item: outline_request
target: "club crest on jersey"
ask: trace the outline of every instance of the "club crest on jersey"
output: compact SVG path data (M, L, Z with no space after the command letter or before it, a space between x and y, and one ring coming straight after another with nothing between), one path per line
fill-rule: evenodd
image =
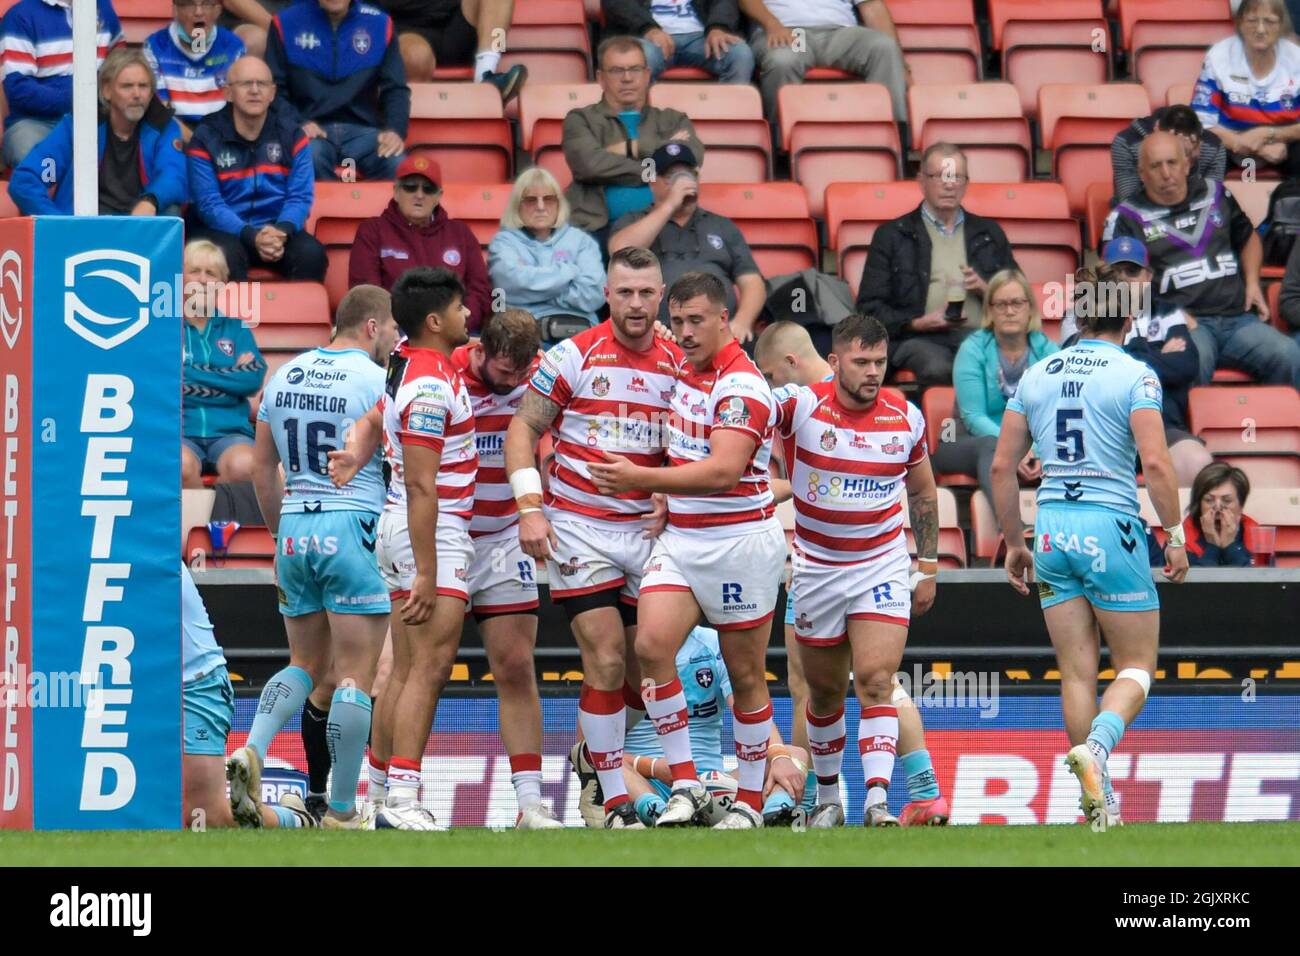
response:
M707 242L716 250L722 250L724 246L724 242L721 236L714 234L707 234Z
M218 340L216 344L222 353L229 357L233 357L235 352L234 344L233 340L223 338Z
M280 163L283 153L281 145L277 142L269 142L266 147L266 155L269 162L275 164Z
M823 450L829 452L834 450L837 444L837 437L834 429L827 429L821 436L820 441L820 445Z
M592 382L592 390L594 395L599 398L602 398L609 394L611 386L610 379L606 376L598 374Z
M881 451L886 454L901 454L905 449L904 445L899 441L897 436L891 436L890 442L881 446Z
M371 38L368 32L364 30L359 30L352 36L352 45L355 52L360 55L364 55L371 49Z
M695 675L696 682L703 688L708 689L713 685L715 678L713 670L708 667L701 667L696 670Z
M461 252L457 249L452 248L444 251L442 255L442 261L447 265L453 267L458 266L461 262Z

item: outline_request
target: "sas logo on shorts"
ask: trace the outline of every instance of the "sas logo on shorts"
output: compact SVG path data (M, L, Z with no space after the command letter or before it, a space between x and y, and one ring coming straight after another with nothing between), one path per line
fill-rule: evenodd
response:
M820 442L820 447L825 451L830 452L834 450L837 444L837 437L834 429L828 429L821 435Z
M886 444L881 445L881 452L892 455L904 452L905 447L902 443L898 441L898 436L891 436L890 441Z
M412 402L408 410L407 432L436 437L444 437L445 431L447 410L443 407L423 402Z
M713 670L708 667L701 667L696 670L695 675L695 680L700 687L707 689L711 687L715 681L715 676Z
M722 607L723 611L740 612L757 611L759 606L755 603L745 603L743 596L743 585L738 582L725 582L721 584L722 596Z
M598 398L602 398L609 394L611 386L610 379L604 375L597 375L592 382L592 392Z

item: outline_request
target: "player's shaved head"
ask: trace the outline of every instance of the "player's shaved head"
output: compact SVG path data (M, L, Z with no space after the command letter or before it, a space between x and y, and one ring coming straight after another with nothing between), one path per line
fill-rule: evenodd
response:
M817 357L818 353L806 328L798 323L788 320L781 320L766 327L755 343L754 352L757 363L762 366L766 360L777 360L782 356L789 354L804 359Z
M1189 164L1185 149L1176 135L1168 132L1156 131L1145 138L1139 149L1138 173L1147 194L1152 200L1163 205L1176 205L1184 200L1187 194L1187 182L1189 171Z

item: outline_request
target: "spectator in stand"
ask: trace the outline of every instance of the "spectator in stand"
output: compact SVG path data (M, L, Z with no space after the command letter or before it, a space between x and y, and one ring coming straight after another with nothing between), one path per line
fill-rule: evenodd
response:
M343 165L348 172L366 179L392 179L401 160L410 112L410 96L390 17L374 7L351 0L302 0L273 18L266 58L274 82L297 112L296 118L311 141L316 179L336 180L336 166Z
M99 157L98 208L101 215L179 215L181 205L187 201L186 171L179 125L154 93L154 76L141 52L123 47L108 54L99 72L99 112L98 139ZM9 185L10 197L25 215L72 214L74 202L72 120L70 113L35 147L12 173Z
M1124 342L1125 351L1151 367L1162 385L1162 411L1166 440L1180 487L1189 487L1197 474L1213 460L1203 442L1189 431L1187 423L1188 391L1200 375L1199 355L1188 324L1188 316L1181 309L1157 306L1151 295L1152 272L1146 247L1134 237L1121 236L1105 244L1102 251L1103 267L1099 276L1086 275L1087 281L1096 278L1118 290L1121 283L1127 286L1130 306L1134 314L1132 326ZM1068 347L1077 339L1077 323L1072 309L1062 324L1063 344ZM1083 290L1096 287L1083 283L1076 288Z
M1279 166L1289 178L1300 174L1300 100L1300 45L1287 38L1292 28L1283 0L1244 0L1235 13L1237 33L1216 43L1208 50L1191 104L1205 129L1214 131L1239 164L1251 158L1261 164Z
M376 0L376 4L393 17L408 82L429 82L436 67L473 67L474 80L490 83L497 87L504 103L516 96L527 78L527 67L516 65L504 71L498 70L502 53L507 49L507 33L512 20L515 0Z
M959 347L954 366L956 429L943 429L944 439L932 450L936 471L962 474L977 478L986 497L992 503L991 467L1004 411L1026 369L1059 349L1041 330L1041 314L1027 278L1017 269L1006 269L995 274L988 282L981 328L968 336ZM1042 469L1037 450L1032 447L1017 467L1022 483L1031 484L1042 477Z
M1106 221L1102 239L1107 242L1118 236L1131 236L1144 243L1155 280L1153 295L1158 312L1181 308L1196 319L1191 333L1199 354L1199 383L1208 383L1217 367L1239 368L1266 383L1300 385L1300 345L1268 324L1269 310L1259 282L1263 246L1251 223L1222 182L1188 177L1188 161L1182 145L1172 133L1156 132L1145 139L1140 147L1139 172L1144 189L1115 207Z
M187 242L184 252L184 327L182 405L182 487L201 488L203 474L216 473L220 482L251 481L253 466L254 429L250 419L249 397L257 393L262 386L267 367L249 327L242 320L221 315L217 306L220 288L230 277L221 248L203 239Z
M3 93L7 104L2 151L4 163L11 169L17 167L33 147L51 133L60 120L72 113L71 9L71 0L20 0L4 16L0 29L0 58L3 62ZM109 0L98 0L97 64L102 65L108 52L125 43L119 21Z
M702 208L698 203L699 163L686 144L671 141L654 152L651 165L655 174L650 184L655 204L649 208L624 215L611 227L610 252L632 246L650 249L659 258L666 287L671 287L678 277L693 271L707 271L723 279L732 332L743 345L753 337L754 326L766 300L765 281L739 228L730 219ZM666 326L669 321L666 297L661 304L659 318ZM734 288L741 290L738 302Z
M1018 268L1006 236L997 222L963 211L961 204L968 185L966 158L956 146L937 142L924 152L918 177L924 199L916 210L881 226L874 234L859 287L856 309L881 321L890 332L890 365L911 370L922 386L951 384L956 353L967 333L981 327L981 310L989 279L1001 270Z
M1175 105L1157 110L1150 116L1134 119L1131 125L1118 133L1112 143L1111 156L1115 199L1123 200L1135 194L1143 187L1137 170L1139 149L1143 140L1154 131L1163 131L1175 134L1184 147L1190 168L1203 179L1224 180L1228 152L1215 132L1203 130L1197 113L1187 105Z
M540 167L530 167L517 178L498 231L489 245L488 270L493 288L504 293L504 307L525 310L538 320L541 339L548 346L596 324L596 313L605 300L604 290L606 275L598 245L592 237L569 223L570 208L554 175Z
M229 69L245 51L244 43L236 34L217 24L221 9L221 0L174 0L174 21L166 27L150 35L143 46L143 51L155 75L159 99L171 107L187 144L195 126L205 117L222 109L226 101L224 89Z
M767 117L776 119L778 90L786 84L801 83L808 69L815 66L840 69L860 76L864 81L883 84L890 92L895 121L907 121L906 90L910 78L892 18L884 0L739 0L740 10L754 22L749 39L760 73L760 85Z
M1282 317L1290 328L1292 338L1300 344L1300 241L1296 241L1293 245L1286 264L1284 277L1281 285L1279 306Z
M394 198L380 215L360 223L350 252L348 276L349 288L364 284L376 285L389 290L403 273L414 267L446 268L455 274L465 287L464 305L470 310L468 325L471 332L477 331L491 309L491 289L477 238L465 223L450 218L440 203L442 172L436 160L418 152L406 157L396 172Z
M268 33L274 16L293 5L298 0L222 0L223 12L220 16L220 24L238 36L244 44L249 55L265 58Z
M1187 517L1183 522L1189 564L1194 567L1251 566L1252 556L1245 543L1247 530L1256 527L1256 522L1242 513L1250 490L1249 479L1242 470L1222 462L1215 462L1205 467L1196 477L1192 487Z
M749 84L754 72L754 53L740 35L740 18L736 0L602 0L601 7L607 33L640 37L654 82L667 67L678 66L704 68L724 83Z
M610 224L626 214L648 207L653 201L652 191L644 178L644 160L667 142L685 143L700 163L705 151L689 119L679 111L649 106L647 96L650 79L645 53L639 41L631 37L613 37L602 41L597 52L597 77L603 96L596 104L571 110L563 122L563 150L574 180L567 190L573 224L592 234L603 248L608 238Z
M312 160L307 138L286 108L276 98L268 67L260 58L243 57L231 68L226 93L228 106L204 120L196 130L187 152L190 189L192 199L190 236L208 238L221 248L233 279L245 280L251 264L270 269L290 280L323 281L328 261L323 246L304 229L315 196Z

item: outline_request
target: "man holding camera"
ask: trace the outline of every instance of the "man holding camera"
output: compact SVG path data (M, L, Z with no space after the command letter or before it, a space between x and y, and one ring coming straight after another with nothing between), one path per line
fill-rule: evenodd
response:
M654 202L650 208L624 215L613 225L609 246L610 253L629 246L649 248L660 260L666 288L687 271L708 271L724 281L732 333L743 344L752 337L754 325L767 297L763 277L739 228L729 219L701 208L698 201L699 183L699 160L688 143L670 142L651 154L654 176L650 184ZM659 321L668 324L667 296L660 307Z
M856 309L881 321L890 333L890 365L915 372L920 387L951 384L955 354L967 332L979 327L986 280L1002 269L1017 268L1010 244L997 222L964 211L961 205L968 183L966 158L955 145L937 142L925 151L918 178L924 199L917 209L880 227L874 234L859 287Z

